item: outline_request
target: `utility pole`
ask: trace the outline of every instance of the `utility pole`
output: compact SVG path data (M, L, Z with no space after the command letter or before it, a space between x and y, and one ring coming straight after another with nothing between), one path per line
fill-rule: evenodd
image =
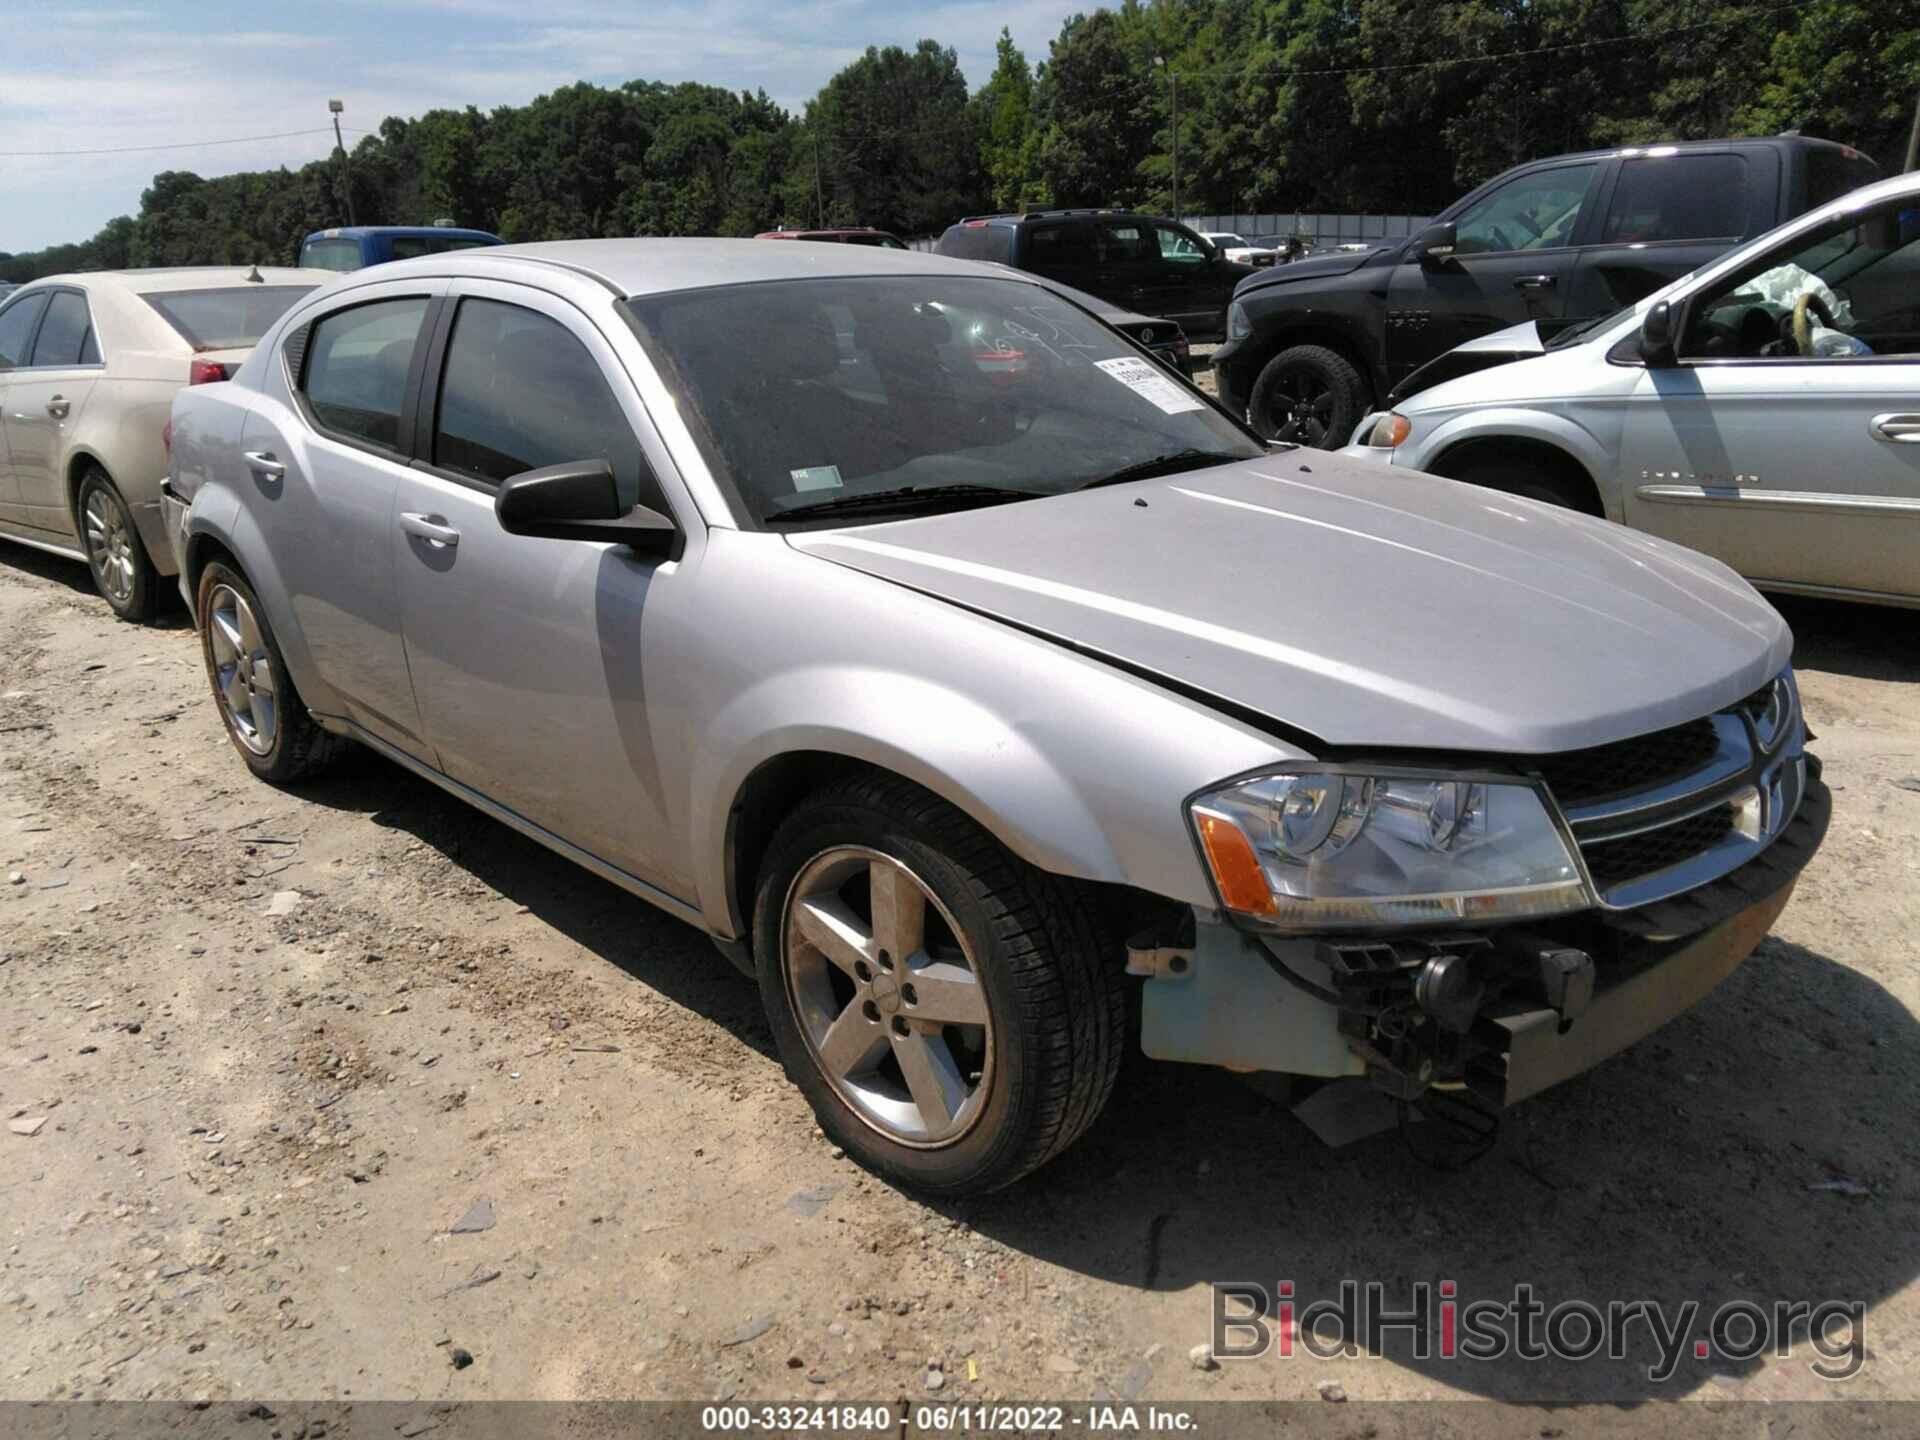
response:
M344 109L343 101L331 98L328 103L341 161L342 185L345 196L345 205L349 225L357 225L354 210L351 186L350 166L342 135L340 117Z
M1171 170L1173 219L1179 219L1181 213L1179 183L1178 110L1177 75L1173 70L1170 62L1163 56L1154 56L1155 63L1165 68L1170 84L1171 106Z

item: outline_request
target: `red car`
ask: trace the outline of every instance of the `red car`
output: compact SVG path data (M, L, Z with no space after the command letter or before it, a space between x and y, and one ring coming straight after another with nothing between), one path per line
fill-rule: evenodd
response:
M904 250L908 248L899 238L891 233L868 227L852 227L833 229L792 230L782 229L758 234L755 238L854 244Z

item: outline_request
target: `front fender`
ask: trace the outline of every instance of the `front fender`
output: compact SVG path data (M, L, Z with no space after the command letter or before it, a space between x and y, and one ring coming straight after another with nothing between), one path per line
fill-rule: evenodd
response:
M709 925L726 934L736 927L726 861L733 804L758 770L784 756L807 752L835 756L901 775L945 799L979 823L1015 854L1048 872L1081 878L1117 880L1125 873L1102 824L1074 785L1033 740L972 697L923 677L836 665L783 673L747 689L711 720L693 779L691 821L701 873L695 879Z
M1624 518L1624 505L1608 441L1566 411L1509 406L1464 411L1444 418L1429 430L1415 414L1415 434L1392 454L1395 467L1433 471L1449 451L1468 441L1515 439L1548 445L1576 460L1595 481L1607 518L1620 523Z

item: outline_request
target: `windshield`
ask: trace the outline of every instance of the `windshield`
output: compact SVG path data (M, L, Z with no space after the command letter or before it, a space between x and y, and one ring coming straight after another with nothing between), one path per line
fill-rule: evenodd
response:
M250 284L238 288L211 290L154 292L142 296L197 352L250 347L300 298L316 287L308 286L269 286Z
M781 514L807 507L806 523L849 524L883 512L861 510L858 497L941 488L914 508L922 512L980 502L981 495L1017 500L1058 494L1170 457L1206 456L1206 463L1258 457L1265 448L1170 371L1085 312L1034 284L989 278L920 276L791 280L643 297L627 302L656 363L681 392L683 412L709 462L753 523L780 523Z

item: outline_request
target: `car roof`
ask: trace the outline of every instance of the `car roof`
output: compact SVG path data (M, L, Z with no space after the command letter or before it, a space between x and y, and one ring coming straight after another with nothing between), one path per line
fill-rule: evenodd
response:
M359 274L369 283L419 275L498 277L517 267L558 269L591 279L605 289L628 297L775 280L885 275L966 275L1025 281L1028 277L995 265L952 259L929 252L828 244L769 245L757 239L709 238L631 238L560 241L465 250L390 262Z
M806 229L786 229L761 232L753 238L760 239L802 239L821 236L839 237L844 236L880 236L897 239L891 232L872 227L827 227Z
M1795 133L1784 133L1779 135L1735 138L1676 141L1659 141L1543 156L1523 163L1529 165L1552 162L1648 156L1657 158L1675 154L1729 149L1788 148L1826 149L1870 159L1865 153L1843 143Z
M452 236L461 238L482 237L488 239L499 239L490 232L474 229L445 226L349 226L323 229L308 233L303 240L323 238L359 238L383 236L410 237Z
M34 281L34 285L68 285L93 290L109 289L136 294L228 288L253 283L249 277L257 272L261 284L317 286L337 278L336 272L310 268L234 266L206 266L76 272L50 276Z

